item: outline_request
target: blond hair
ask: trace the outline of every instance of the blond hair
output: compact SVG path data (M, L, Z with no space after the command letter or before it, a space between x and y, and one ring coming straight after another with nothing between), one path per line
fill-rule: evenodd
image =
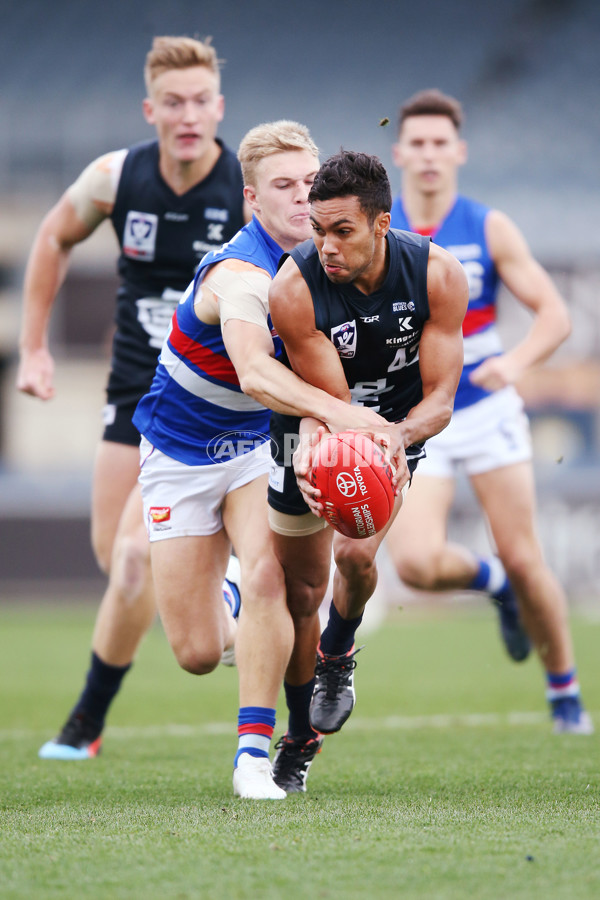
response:
M147 53L144 70L144 77L146 88L149 93L154 80L166 71L177 69L183 69L198 66L204 66L216 76L218 83L217 87L220 88L220 69L223 61L218 58L215 50L211 45L212 38L208 37L203 41L187 37L165 36L159 36L154 38L151 50Z
M244 185L254 185L257 165L263 159L273 154L290 151L307 151L312 154L318 159L319 151L311 136L307 127L290 120L279 120L275 122L261 124L251 129L241 141L238 151L238 159L241 165Z

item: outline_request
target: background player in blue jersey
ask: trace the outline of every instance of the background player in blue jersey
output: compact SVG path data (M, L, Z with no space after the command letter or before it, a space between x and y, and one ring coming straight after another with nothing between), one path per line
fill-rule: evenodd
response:
M392 205L392 225L428 235L456 256L462 264L469 280L469 305L463 328L465 363L455 401L455 410L449 428L427 443L427 457L416 476L403 511L387 536L387 547L401 578L412 587L430 590L485 590L498 606L503 635L509 654L516 660L527 658L530 635L547 675L547 693L556 732L590 733L592 725L580 702L564 592L544 560L535 526L535 501L529 430L521 401L513 385L528 368L547 359L571 331L568 313L550 278L532 256L519 230L506 215L458 194L458 170L466 159L466 145L459 135L463 114L459 102L435 90L424 90L408 100L400 109L398 142L394 145L394 160L402 170L402 193ZM489 523L499 558L481 559L466 548L447 542L447 522L454 494L454 481L457 467L463 466ZM534 315L530 330L516 346L504 353L495 327L497 286L500 280Z
M403 489L422 454L422 441L447 426L462 365L461 324L467 307L467 282L461 267L449 253L418 236L390 229L391 190L386 170L376 157L344 150L322 164L310 194L313 240L293 250L271 285L269 300L274 324L284 343L290 365L305 381L380 414L386 421L391 454L395 457L398 490ZM332 532L320 515L319 493L307 481L315 439L320 436L323 423L313 419L295 421L273 414L271 431L279 444L279 435L300 430L308 439L296 458L296 480L291 463L276 452L269 488L270 517L277 553L285 569L289 604L294 616L297 639L284 684L290 713L290 729L284 737L273 765L277 779L289 778L290 790L302 790L307 769L323 735L339 730L353 709L354 635L377 581L376 554L388 528L371 537L356 541L335 533L333 542L336 570L329 619L319 641L318 609L329 578ZM337 340L342 332L352 338ZM403 501L400 493L395 512Z
M224 112L217 55L211 44L184 37L157 37L147 57L144 72L148 95L143 102L144 117L158 132L155 140L105 155L91 163L44 218L33 245L26 270L18 389L46 401L53 396L53 360L48 348L48 327L52 306L66 274L72 247L86 239L106 217L112 222L121 251L118 266L121 281L117 296L116 325L104 416L105 428L95 461L92 506L92 544L100 568L109 575L109 583L98 612L91 663L84 689L60 735L40 750L45 758L86 759L98 753L105 716L133 659L140 640L154 619L155 606L149 568L149 553L137 480L139 469L139 434L131 420L135 406L152 381L159 351L173 311L203 255L235 234L244 223L241 169L235 155L215 136Z
M310 234L308 195L318 164L317 150L305 127L285 120L256 126L243 138L238 153L243 172L245 196L254 218L228 243L202 260L195 279L175 313L150 390L139 403L133 421L142 433L140 478L151 546L152 568L161 620L180 666L196 675L212 671L234 639L234 629L222 606L221 585L232 543L240 562L243 606L235 638L240 694L237 749L232 783L237 796L254 799L284 799L287 793L273 781L269 756L277 698L294 639L293 624L287 606L283 571L275 556L267 515L267 474L270 468L269 431L270 408L292 415L316 414L336 428L380 425L380 417L306 384L276 359L281 343L271 327L268 311L268 290L281 256Z

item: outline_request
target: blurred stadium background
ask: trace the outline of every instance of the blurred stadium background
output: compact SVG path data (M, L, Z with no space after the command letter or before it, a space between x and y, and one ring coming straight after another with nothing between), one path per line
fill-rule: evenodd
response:
M572 336L543 370L532 374L520 386L533 422L540 496L540 528L547 555L574 602L594 599L600 585L600 196L598 86L600 82L600 7L592 0L506 0L494 6L469 0L374 4L352 0L238 3L142 0L75 0L3 2L0 38L0 524L0 597L47 590L48 584L99 595L101 581L89 549L88 524L90 478L107 370L115 287L116 244L108 223L74 253L71 271L54 312L51 341L57 364L57 397L48 405L17 394L14 388L21 287L25 259L41 217L89 161L101 153L153 136L141 115L143 61L155 34L211 35L225 66L222 74L227 113L220 134L233 148L252 125L285 116L308 124L325 157L343 146L378 154L388 167L395 191L400 183L390 155L398 103L419 88L437 86L465 103L470 160L462 175L461 190L506 211L521 227L538 258L551 272L569 305L574 324ZM468 488L462 484L452 527L454 535L483 550L487 539ZM527 315L506 297L501 304L501 326L509 346L527 324ZM389 591L399 590L388 571Z

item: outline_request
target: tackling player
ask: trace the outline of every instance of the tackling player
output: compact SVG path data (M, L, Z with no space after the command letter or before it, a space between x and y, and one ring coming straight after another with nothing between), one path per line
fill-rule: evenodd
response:
M238 749L234 760L233 793L252 799L283 799L287 792L273 780L269 756L277 698L294 640L293 623L287 608L284 574L274 554L267 516L267 476L270 466L268 435L270 408L292 415L317 415L337 430L376 426L382 420L371 411L353 408L345 401L305 383L276 359L281 344L271 328L268 312L268 290L281 256L310 235L308 196L318 165L318 152L305 126L285 120L255 127L242 139L238 155L242 166L245 196L254 218L228 243L202 260L195 279L175 313L150 390L140 401L133 420L142 435L140 479L151 545L152 567L159 611L165 631L181 667L197 675L212 671L233 639L230 617L224 614L220 591L232 543L240 562L243 606L235 641L239 681Z

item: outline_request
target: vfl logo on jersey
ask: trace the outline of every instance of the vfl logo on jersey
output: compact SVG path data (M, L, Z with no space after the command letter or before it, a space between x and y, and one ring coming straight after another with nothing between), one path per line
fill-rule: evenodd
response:
M125 224L123 238L123 253L128 257L149 262L154 261L158 223L158 215L129 210Z
M340 357L345 358L351 358L355 357L357 336L356 321L344 323L331 329L331 340L337 350Z

